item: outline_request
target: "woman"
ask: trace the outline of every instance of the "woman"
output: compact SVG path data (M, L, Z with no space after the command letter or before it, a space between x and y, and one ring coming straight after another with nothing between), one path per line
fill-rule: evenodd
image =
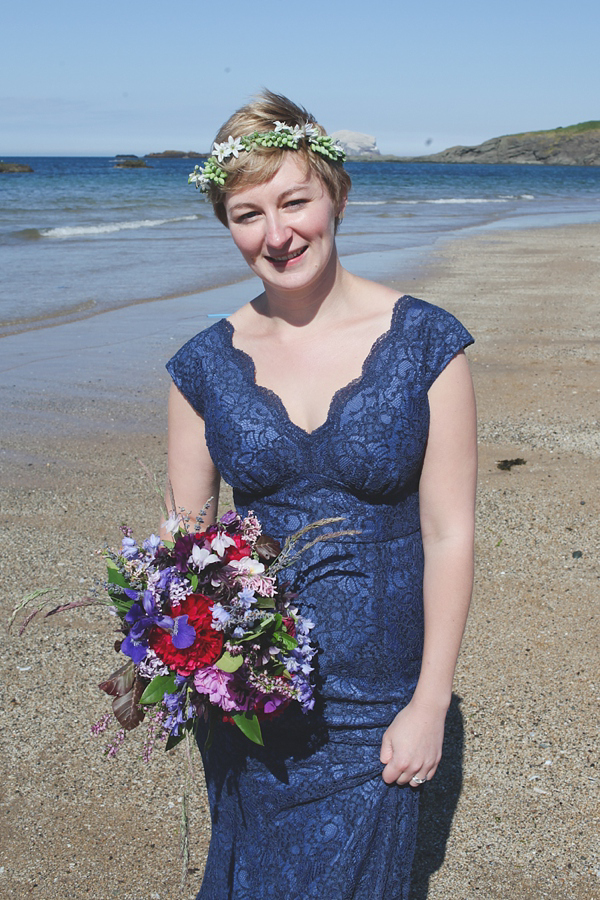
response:
M340 265L334 240L350 187L339 150L305 110L267 91L233 115L218 133L213 157L191 177L203 186L251 270L263 280L264 292L238 311L190 340L167 365L173 378L169 415L169 475L177 504L196 514L210 496L217 498L221 476L233 486L237 511L253 509L268 534L281 538L324 516L344 516L345 526L361 533L317 544L302 556L292 576L302 612L316 622L313 634L319 646L317 684L320 701L311 717L290 709L263 727L265 749L254 747L233 726L221 726L204 761L214 829L200 899L205 900L276 898L398 900L408 898L420 785L434 776L439 761L453 673L471 594L476 457L474 397L463 348L473 341L461 324L442 310L350 274Z

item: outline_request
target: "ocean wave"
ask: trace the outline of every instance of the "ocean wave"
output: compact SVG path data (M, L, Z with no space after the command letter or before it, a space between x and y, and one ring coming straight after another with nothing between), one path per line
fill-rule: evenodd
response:
M410 200L396 200L394 202L400 205L416 205L423 204L446 205L470 204L504 203L508 202L508 198L434 198L430 199Z
M385 200L369 201L361 201L349 200L348 205L374 206L382 205L386 205L389 201Z
M464 204L477 204L504 203L517 199L532 200L536 198L532 195L528 194L522 194L520 195L503 195L499 197L481 197L459 198L455 197L445 198L425 198L417 200L395 200L392 202L402 205L418 205L422 203L441 205Z
M48 238L65 238L116 233L125 230L135 230L154 227L178 222L193 221L199 218L196 214L177 217L160 219L148 219L97 224L98 225L62 226L45 229L27 229L26 233L21 232L22 236L31 238L37 230L40 237Z

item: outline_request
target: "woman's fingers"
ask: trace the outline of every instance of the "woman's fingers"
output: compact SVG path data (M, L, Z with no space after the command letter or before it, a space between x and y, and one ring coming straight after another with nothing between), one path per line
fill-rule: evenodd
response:
M416 773L411 768L401 772L395 780L396 784L401 785L408 784L413 787L418 787L430 780L434 776L437 766L428 767L423 765Z

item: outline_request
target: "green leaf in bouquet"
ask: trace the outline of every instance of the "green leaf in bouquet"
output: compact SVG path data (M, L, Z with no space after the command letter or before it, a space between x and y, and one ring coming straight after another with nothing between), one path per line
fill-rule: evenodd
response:
M108 593L113 605L122 619L125 616L133 604L133 600L123 595L119 586L116 590L114 589L108 588Z
M297 640L290 635L285 631L278 631L273 636L273 641L275 645L287 651L290 651L296 648L298 644Z
M288 671L283 663L277 663L269 667L269 674L275 676L281 676L290 679L291 677Z
M232 673L238 670L243 665L244 659L242 654L232 656L229 651L225 651L215 664L221 670L228 673Z
M191 583L193 593L197 592L198 586L198 575L194 573L191 578Z
M188 722L181 726L180 729L179 734L176 735L170 734L166 742L165 751L169 751L179 744L185 737L187 731L189 731L192 726L192 722Z
M175 689L175 672L168 675L161 675L157 676L148 684L140 698L140 704L149 705L162 701L163 697L165 693L172 693Z
M247 642L257 640L260 636L262 628L258 628L251 632L238 639L237 642L241 644Z
M108 581L110 584L114 584L124 588L128 588L129 584L123 575L110 561L107 565L107 569Z
M273 598L266 598L260 597L256 599L256 600L254 605L258 608L263 609L275 609L275 602Z
M247 737L252 741L260 746L264 746L260 725L257 716L243 713L239 713L232 716L234 722L243 733Z
M259 628L259 632L263 632L269 630L274 624L277 629L277 614L267 616L260 621Z

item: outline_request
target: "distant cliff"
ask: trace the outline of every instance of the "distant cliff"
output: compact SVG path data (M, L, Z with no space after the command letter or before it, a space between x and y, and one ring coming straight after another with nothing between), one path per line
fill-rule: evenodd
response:
M361 159L380 160L381 155L376 143L376 139L373 136L348 130L342 130L331 133L330 137L341 145L347 154L348 159L356 160Z
M20 163L7 163L3 161L0 161L0 173L31 173L34 171L29 165Z
M551 130L508 135L491 139L477 146L455 146L438 153L421 157L412 157L411 161L450 163L523 164L574 165L591 166L600 165L600 121L591 121L575 125Z

